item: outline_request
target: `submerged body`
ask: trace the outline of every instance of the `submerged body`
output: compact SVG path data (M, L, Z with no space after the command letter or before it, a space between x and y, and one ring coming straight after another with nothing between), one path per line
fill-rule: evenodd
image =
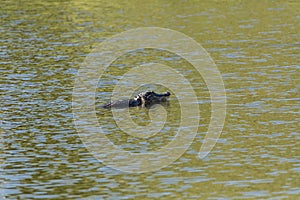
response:
M135 107L139 106L144 107L148 107L152 105L167 101L167 99L170 95L170 92L168 92L160 94L156 93L153 91L146 91L148 92L143 92L138 94L135 98L127 100L121 100L114 102L109 103L103 106L103 108L116 108Z

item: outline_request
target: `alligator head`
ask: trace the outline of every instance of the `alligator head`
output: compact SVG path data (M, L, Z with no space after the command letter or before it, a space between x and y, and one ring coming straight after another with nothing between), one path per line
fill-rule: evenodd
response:
M152 105L167 101L167 99L170 95L170 92L168 92L160 94L156 93L153 91L146 91L148 92L143 92L138 94L135 98L127 100L122 100L114 102L109 103L101 107L106 108L117 108L134 107L139 106L144 107L148 107Z
M141 106L144 107L150 106L155 104L167 101L167 99L170 95L170 92L168 92L160 94L156 93L153 91L146 91L148 92L141 93L137 95L136 99L139 101L141 101Z

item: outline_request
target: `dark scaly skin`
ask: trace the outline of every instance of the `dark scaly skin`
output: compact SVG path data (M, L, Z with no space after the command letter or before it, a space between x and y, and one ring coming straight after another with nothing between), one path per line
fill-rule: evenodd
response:
M156 93L153 91L146 91L148 92L139 93L135 98L127 100L121 100L113 102L111 102L101 107L106 108L118 108L135 107L139 106L144 107L148 107L152 105L167 101L167 99L170 95L170 92L168 92L160 94Z

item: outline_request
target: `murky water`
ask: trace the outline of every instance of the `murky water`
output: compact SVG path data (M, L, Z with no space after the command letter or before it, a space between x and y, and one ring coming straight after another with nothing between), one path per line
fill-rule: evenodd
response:
M0 81L1 105L0 197L4 199L100 199L136 198L183 199L259 199L263 198L280 199L298 199L300 195L300 150L299 146L300 96L300 38L300 5L299 1L275 2L214 1L202 3L192 1L172 2L147 2L140 5L132 1L120 3L116 1L97 2L65 1L57 3L42 1L3 1L0 10L0 29L1 33L0 48L1 77ZM203 79L195 74L190 64L171 53L146 50L122 57L114 62L98 85L96 96L97 105L108 101L117 79L132 66L149 62L158 62L172 66L192 82L199 101L201 116L197 135L188 150L173 163L155 172L141 173L125 173L108 167L94 157L81 140L73 122L72 103L72 93L77 73L86 56L96 44L117 33L134 28L154 25L179 31L191 37L202 45L210 54L221 72L227 95L227 114L223 132L212 152L203 160L197 158L198 151L206 134L211 114L209 92ZM122 134L114 122L110 111L97 109L97 118L106 132L107 137L115 144L126 150L134 152L145 152L160 148L173 139L176 128L180 122L179 100L173 95L165 109L168 113L168 120L161 132L146 140ZM138 125L146 125L149 121L148 111L144 109L131 109L132 118ZM168 89L155 85L147 85L136 90L149 88L162 91Z

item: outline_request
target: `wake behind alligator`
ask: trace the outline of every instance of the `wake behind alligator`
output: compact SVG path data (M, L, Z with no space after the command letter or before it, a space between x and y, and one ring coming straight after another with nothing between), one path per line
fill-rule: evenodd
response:
M108 103L102 106L104 108L108 108L106 109L113 108L118 108L135 107L139 107L137 106L144 107L149 107L155 104L160 104L158 103L166 102L169 96L170 96L170 92L168 92L160 94L156 93L153 91L147 91L145 92L139 93L135 98L127 100L121 100L113 102Z

